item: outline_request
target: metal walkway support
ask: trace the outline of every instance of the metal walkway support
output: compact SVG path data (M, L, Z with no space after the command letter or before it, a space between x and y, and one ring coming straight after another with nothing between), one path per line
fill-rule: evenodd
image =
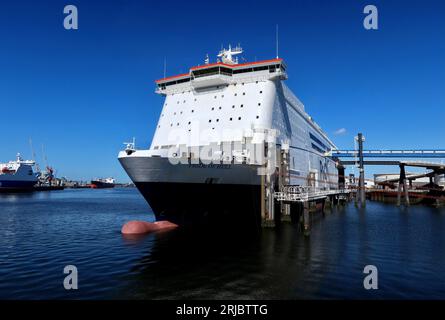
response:
M405 165L404 164L400 164L400 173L398 186L397 201L397 206L401 206L401 199L402 187L404 192L405 198L405 203L408 207L410 205L408 189L407 184L407 180L406 176Z
M335 199L333 202L338 205L339 200L346 201L350 198L350 193L353 191L348 189L326 190L322 190L314 187L302 186L282 186L280 191L274 193L274 198L283 204L290 204L292 221L296 221L298 219L305 236L309 236L311 227L310 210L310 203L317 202L322 204L322 212L324 209L324 202L329 198Z
M363 133L359 133L357 137L358 144L359 166L359 170L360 174L359 176L358 197L359 201L362 207L366 205L365 184L364 162L363 147L364 138L362 134Z

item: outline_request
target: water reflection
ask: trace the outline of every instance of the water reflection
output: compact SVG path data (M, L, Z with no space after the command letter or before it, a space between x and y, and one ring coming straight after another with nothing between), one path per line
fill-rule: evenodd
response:
M204 299L263 299L326 298L374 299L389 298L445 298L445 289L437 283L432 269L440 270L429 254L434 253L417 242L422 237L430 238L431 233L420 226L417 235L411 233L414 222L407 213L399 214L397 208L380 204L372 204L363 210L351 206L334 209L323 216L319 214L314 216L311 237L305 238L295 225L285 224L277 229L265 229L259 234L235 234L228 231L191 233L183 230L178 230L154 237L153 245L133 269L138 271L125 279L127 283L116 295L120 297L143 299L174 299L181 298ZM363 269L368 263L378 266L382 280L381 291L368 291L363 288ZM424 268L425 264L419 256L419 248L423 253L431 271L415 276L419 268ZM416 211L426 211L421 207L411 210L412 215ZM445 266L442 253L441 267ZM445 280L442 274L440 280Z
M174 299L178 298L231 299L274 299L317 298L374 299L392 298L429 299L445 299L445 236L445 208L432 208L418 205L404 208L369 201L363 211L351 204L312 217L312 232L309 238L304 237L296 225L284 224L278 229L264 229L260 233L234 232L230 229L200 232L180 229L140 236L123 236L120 231L124 223L133 220L152 221L153 217L143 198L134 190L67 190L45 194L0 196L0 298L11 299ZM78 292L68 292L63 289L63 266L74 263L78 268L81 281ZM366 291L363 287L363 267L368 264L376 265L379 271L379 291Z

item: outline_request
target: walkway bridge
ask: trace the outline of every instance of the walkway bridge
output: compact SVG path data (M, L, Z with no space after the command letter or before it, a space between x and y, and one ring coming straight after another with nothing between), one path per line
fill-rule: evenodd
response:
M363 207L365 203L364 165L396 165L400 167L400 175L398 179L398 197L397 204L400 205L402 187L405 194L405 202L409 206L409 196L407 182L420 177L430 177L431 181L434 177L434 182L437 186L439 180L439 176L445 173L445 163L418 161L408 161L405 159L445 159L445 149L409 149L405 150L401 149L387 150L365 150L363 147L364 138L360 132L356 138L358 145L358 150L332 150L325 155L337 160L340 177L342 171L344 176L345 165L358 165L360 173L358 190L357 195ZM411 176L407 177L405 170L406 166L411 167L421 167L432 171L416 176ZM396 158L401 160L365 160L365 158L380 158L384 159L391 158Z

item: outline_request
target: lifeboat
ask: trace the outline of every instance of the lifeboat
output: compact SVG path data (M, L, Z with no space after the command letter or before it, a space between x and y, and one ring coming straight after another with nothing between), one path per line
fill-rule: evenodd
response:
M14 174L15 172L15 170L10 169L7 167L3 167L1 171L3 174Z

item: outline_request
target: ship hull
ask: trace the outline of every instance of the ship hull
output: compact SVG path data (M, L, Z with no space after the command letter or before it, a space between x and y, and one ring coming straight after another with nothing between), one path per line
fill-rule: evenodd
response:
M113 183L108 183L100 181L92 181L91 183L91 187L94 188L100 189L109 188L114 188L115 186L115 184Z
M37 183L34 181L25 181L5 180L0 180L0 192L26 192L33 191L33 186Z
M149 204L153 211L157 220L167 220L182 226L194 227L199 226L240 227L252 227L260 225L260 187L252 185L237 185L182 183L140 182L135 185Z
M157 220L167 220L183 226L194 226L243 227L257 227L261 224L260 211L260 179L255 166L236 164L211 166L182 164L172 165L166 158L138 157L120 157L120 162L138 189L150 206Z

